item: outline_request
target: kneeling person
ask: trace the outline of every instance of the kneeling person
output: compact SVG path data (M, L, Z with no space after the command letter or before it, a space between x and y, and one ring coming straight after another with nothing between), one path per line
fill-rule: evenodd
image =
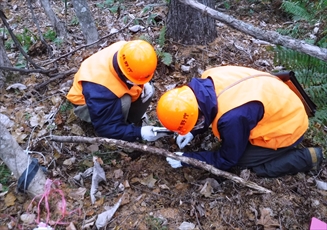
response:
M195 135L205 132L211 124L213 133L221 142L221 147L218 151L192 152L178 152L177 154L203 161L219 169L228 170L234 166L240 166L246 168L251 168L258 176L275 177L313 170L317 170L323 159L321 148L296 148L308 127L308 117L300 98L281 80L273 75L250 68L233 66L211 68L203 73L201 79L193 78L189 84L166 92L158 101L157 112L160 122L168 129L178 133L177 143L181 149L192 140ZM181 167L182 163L170 158L166 158L172 167Z

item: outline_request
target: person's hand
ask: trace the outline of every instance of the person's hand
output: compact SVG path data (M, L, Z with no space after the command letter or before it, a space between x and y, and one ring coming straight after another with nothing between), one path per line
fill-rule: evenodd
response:
M169 135L166 133L157 133L153 132L153 130L154 126L143 126L141 129L141 136L143 140L150 141L155 141L160 138Z
M169 163L172 168L177 168L182 167L181 161L173 159L169 157L166 157L167 162ZM183 152L174 152L174 154L181 156L183 155Z
M145 83L143 86L143 90L141 95L141 99L144 104L147 101L153 96L154 92L154 88L152 84L148 82L149 83Z
M185 135L178 135L177 140L176 138L176 142L180 149L184 148L194 137L192 133L190 132Z

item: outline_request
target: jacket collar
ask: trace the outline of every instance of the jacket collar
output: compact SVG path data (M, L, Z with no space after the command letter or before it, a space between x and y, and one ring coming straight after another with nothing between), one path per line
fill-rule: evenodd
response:
M193 91L197 99L197 100L199 107L203 114L205 118L205 126L208 128L213 121L216 116L218 112L218 108L216 94L213 82L210 78L203 79L197 78L193 78L189 84L188 85Z
M120 79L127 85L130 90L133 86L134 85L128 82L128 78L124 75L120 68L118 64L117 58L118 52L116 52L113 57L113 64L112 62L115 71Z

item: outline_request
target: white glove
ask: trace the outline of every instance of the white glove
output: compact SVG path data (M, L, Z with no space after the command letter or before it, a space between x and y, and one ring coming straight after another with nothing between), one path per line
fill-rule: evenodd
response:
M141 129L141 136L143 140L150 141L155 141L160 138L169 135L166 133L155 133L151 130L155 127L153 126L143 126Z
M143 90L141 94L141 98L143 104L144 103L147 101L153 96L154 92L154 87L148 82L149 83L145 83L143 86Z
M180 149L184 148L194 137L192 133L190 132L185 135L178 135L177 140L176 138L176 142Z
M166 157L167 162L171 165L172 168L177 168L182 167L181 161L176 160L169 157ZM183 154L183 152L173 152L177 155L182 156Z

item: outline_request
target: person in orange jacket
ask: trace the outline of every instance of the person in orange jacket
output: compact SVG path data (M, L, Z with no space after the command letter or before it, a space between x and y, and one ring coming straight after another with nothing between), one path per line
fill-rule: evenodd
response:
M234 166L239 166L243 168L251 168L258 176L275 177L318 169L323 159L322 149L320 147L300 148L294 147L300 143L304 134L308 127L308 116L300 99L286 84L276 76L250 68L233 66L225 66L209 69L202 74L201 79L194 77L188 85L176 88L164 93L157 103L157 114L160 121L166 128L179 134L176 141L181 150L198 134L205 132L210 125L214 134L221 142L221 147L216 151L192 152L176 152L176 154L197 159L212 165L218 169L227 170ZM185 165L179 161L171 158L166 158L170 165L175 168Z
M84 121L92 123L98 136L109 138L119 139L127 141L136 141L141 140L154 141L166 134L152 132L153 126L141 126L134 125L140 122L150 103L154 92L154 87L150 82L154 74L157 64L157 56L155 50L148 42L141 40L135 40L133 41L121 41L114 43L89 57L83 61L78 71L75 75L73 84L67 95L67 99L75 106L74 111L76 115Z

